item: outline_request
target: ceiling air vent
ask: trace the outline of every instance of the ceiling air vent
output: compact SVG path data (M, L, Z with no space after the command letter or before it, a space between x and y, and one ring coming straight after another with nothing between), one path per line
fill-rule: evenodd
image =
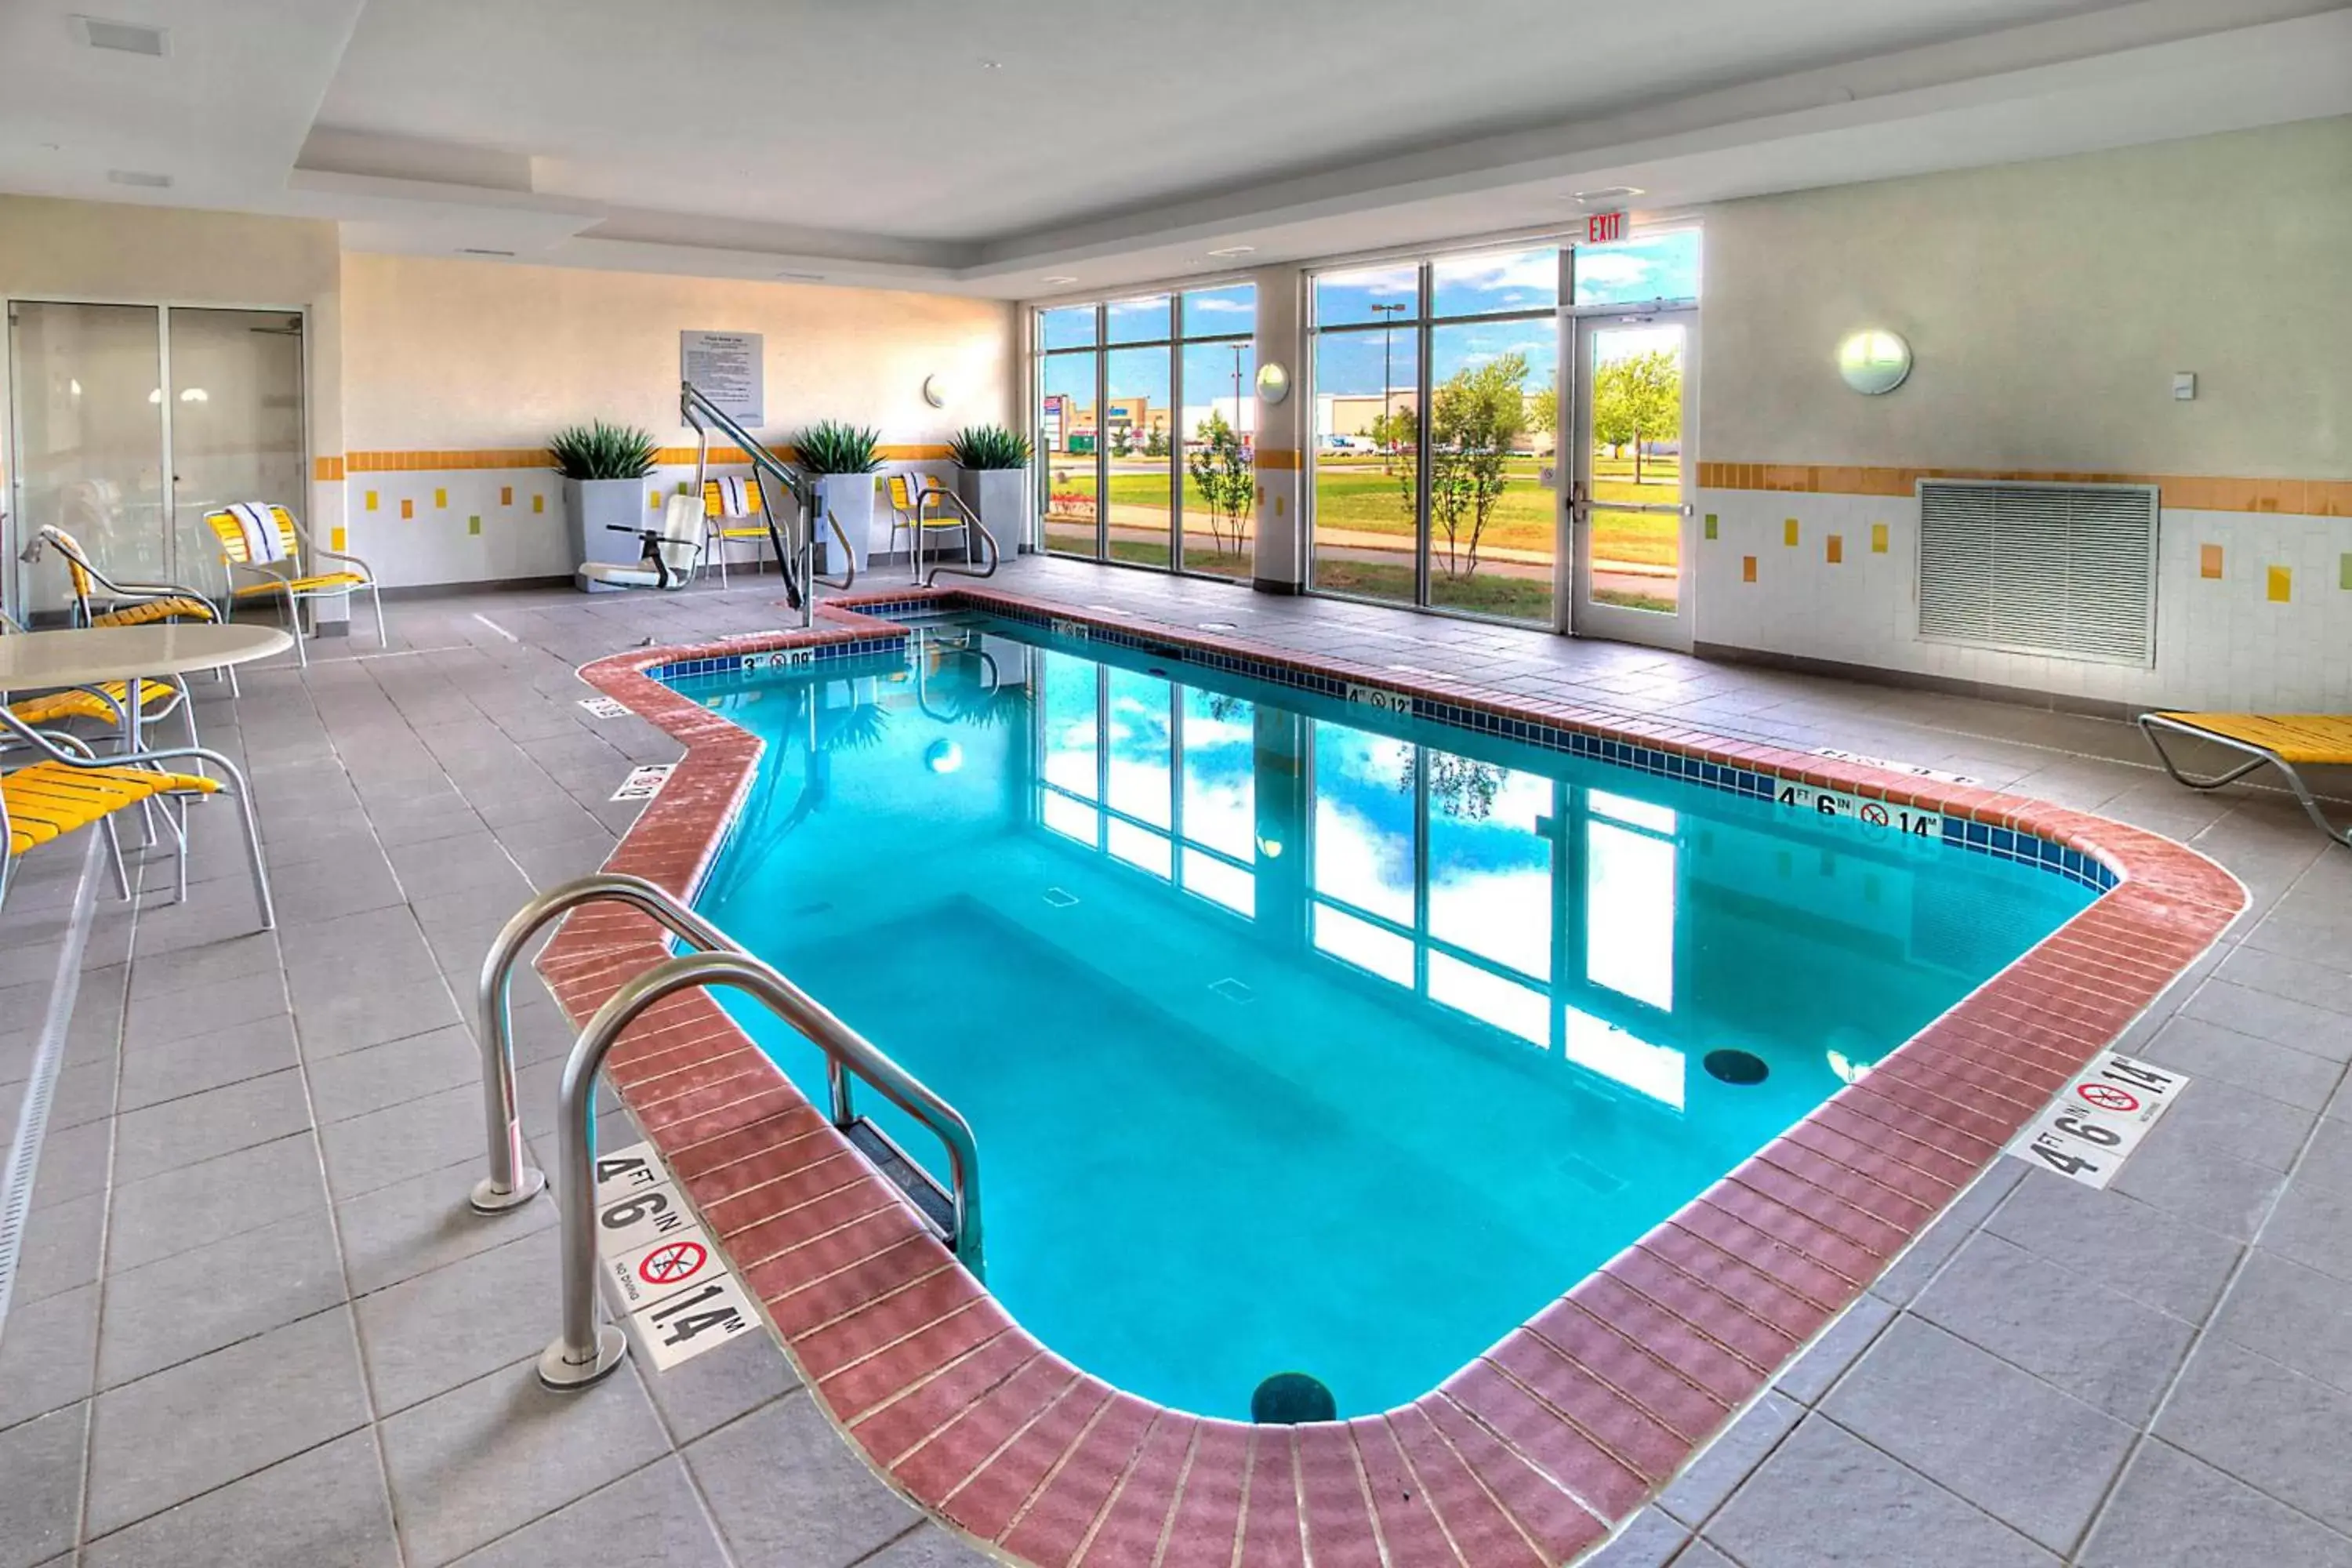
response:
M158 189L170 188L173 183L172 175L157 173L115 169L106 172L107 182L120 185L141 188Z
M2145 668L2153 663L2158 497L2153 487L1932 479L1918 483L1921 525L1917 592L1919 636L1924 639Z
M79 15L72 19L78 37L89 47L161 58L167 54L167 33L162 28L144 25L107 20Z

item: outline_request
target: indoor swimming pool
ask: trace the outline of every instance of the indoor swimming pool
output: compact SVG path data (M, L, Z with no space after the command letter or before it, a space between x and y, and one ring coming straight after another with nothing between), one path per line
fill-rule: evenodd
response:
M2091 879L2018 858L2024 845L1946 843L1941 822L1874 827L1714 781L1684 780L1005 619L962 614L918 625L904 650L769 672L674 677L669 684L767 742L756 776L698 906L951 1102L973 1125L984 1167L989 1288L1028 1331L1075 1365L1146 1398L1203 1415L1243 1418L1269 1374L1301 1371L1327 1385L1345 1415L1421 1395L1747 1158L2097 897ZM753 1006L731 1010L805 1093L823 1099L823 1058ZM945 1173L930 1134L869 1094L862 1106L909 1154Z

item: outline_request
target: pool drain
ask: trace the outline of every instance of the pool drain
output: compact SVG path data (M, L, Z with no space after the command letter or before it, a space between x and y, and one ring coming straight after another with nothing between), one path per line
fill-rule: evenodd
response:
M1251 1417L1255 1424L1291 1425L1336 1420L1336 1401L1328 1389L1312 1375L1296 1372L1284 1372L1268 1376L1255 1390L1251 1400Z
M1748 1051L1734 1048L1710 1051L1702 1061L1706 1070L1719 1081L1737 1086L1751 1086L1764 1081L1769 1075L1769 1066L1761 1058Z

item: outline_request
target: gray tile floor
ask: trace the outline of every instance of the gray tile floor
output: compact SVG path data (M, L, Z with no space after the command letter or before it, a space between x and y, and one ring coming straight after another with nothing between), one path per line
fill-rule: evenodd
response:
M631 814L605 798L628 764L675 753L648 726L587 716L575 663L625 647L779 626L773 582L730 592L585 598L556 592L456 595L393 605L394 647L326 643L311 669L248 672L241 702L200 688L206 738L248 765L263 804L282 930L257 936L225 812L200 811L192 901L98 902L12 1307L0 1329L0 1564L541 1564L579 1560L925 1568L979 1559L872 1478L762 1342L749 1340L664 1375L638 1367L583 1397L540 1393L529 1363L554 1330L552 1205L485 1222L462 1205L481 1152L476 1056L465 1010L488 937L532 889L596 866ZM2197 1080L2111 1191L2097 1194L2004 1160L1748 1414L1593 1560L1622 1568L2352 1563L2352 854L2332 850L2274 794L2189 795L2150 769L2134 732L2108 721L1063 563L1024 561L1005 579L1045 593L1282 642L1801 745L1830 744L1944 768L2181 837L2238 872L2256 907L2131 1033L2128 1047ZM0 1125L13 1125L82 856L48 848L0 919ZM542 991L517 984L527 1128L543 1134L564 1034Z

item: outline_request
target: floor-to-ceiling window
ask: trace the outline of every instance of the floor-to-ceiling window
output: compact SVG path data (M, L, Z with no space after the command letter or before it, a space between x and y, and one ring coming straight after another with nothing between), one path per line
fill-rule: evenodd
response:
M1563 251L1553 244L1318 273L1311 290L1315 403L1309 584L1319 591L1550 624L1560 515L1557 491L1543 483L1557 426Z
M1035 428L1045 548L1055 553L1242 579L1252 575L1255 501L1255 285L1240 283L1038 310Z

